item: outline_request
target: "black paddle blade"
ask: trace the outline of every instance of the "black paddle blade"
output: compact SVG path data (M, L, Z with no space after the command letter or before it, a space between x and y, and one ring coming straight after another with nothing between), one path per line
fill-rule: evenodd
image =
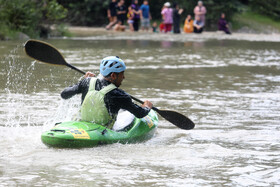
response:
M195 125L190 119L183 115L179 113L174 111L162 110L157 110L158 113L164 118L168 121L180 128L185 130L189 130L194 128Z
M63 57L57 49L49 44L41 41L35 40L28 40L25 44L25 51L27 55L36 60L46 63L58 65L67 65L67 64Z

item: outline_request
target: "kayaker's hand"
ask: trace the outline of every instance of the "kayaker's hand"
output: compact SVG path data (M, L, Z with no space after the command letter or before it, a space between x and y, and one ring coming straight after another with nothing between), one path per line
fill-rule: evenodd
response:
M85 72L87 73L83 76L86 78L89 77L95 77L96 75L95 74L90 72Z
M153 105L150 101L146 100L142 105L142 107L147 107L151 109L153 106Z

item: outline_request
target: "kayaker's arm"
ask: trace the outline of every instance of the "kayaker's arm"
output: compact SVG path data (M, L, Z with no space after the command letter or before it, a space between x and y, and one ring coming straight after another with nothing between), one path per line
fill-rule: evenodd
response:
M123 104L122 109L124 109L128 111L134 115L138 118L142 118L146 116L150 112L150 108L146 107L143 107L138 105L134 103L133 103L131 99L127 99L127 102Z
M84 98L88 91L88 87L90 80L90 78L86 78L86 79L81 80L79 83L72 86L66 88L62 91L61 96L64 99L68 99L74 96L74 95L82 93L82 100L83 102Z
M133 114L138 118L142 118L145 117L149 113L151 109L147 107L142 107L136 104L133 103L129 106L128 106L126 110L127 110Z
M142 118L146 116L150 111L150 109L148 103L147 104L147 105L140 106L132 102L132 100L130 96L122 90L120 89L116 89L109 93L105 96L105 102L110 113L117 113L119 109L123 109L128 111L133 114L138 118ZM106 101L107 99L107 103Z

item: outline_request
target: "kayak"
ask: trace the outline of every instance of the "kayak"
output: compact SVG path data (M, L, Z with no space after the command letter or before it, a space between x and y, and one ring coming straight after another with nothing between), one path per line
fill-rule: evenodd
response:
M56 124L53 128L47 131L42 133L41 138L42 142L46 145L50 147L73 148L92 147L105 144L120 143L135 143L144 141L152 138L154 134L158 124L158 117L155 111L151 110L149 114L143 118L139 118L133 117L132 122L127 125L123 128L119 130L112 130L98 124L82 121L72 121L64 122Z

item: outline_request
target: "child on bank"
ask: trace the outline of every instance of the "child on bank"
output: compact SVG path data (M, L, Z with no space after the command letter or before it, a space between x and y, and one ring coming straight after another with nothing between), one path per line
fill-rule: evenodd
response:
M134 20L133 22L134 14L131 6L129 6L128 9L127 18L128 18L127 22L129 26L130 31L132 31L133 33L134 29L133 24Z
M157 27L157 22L153 22L152 27L152 31L154 32L158 32L157 29L158 25Z

